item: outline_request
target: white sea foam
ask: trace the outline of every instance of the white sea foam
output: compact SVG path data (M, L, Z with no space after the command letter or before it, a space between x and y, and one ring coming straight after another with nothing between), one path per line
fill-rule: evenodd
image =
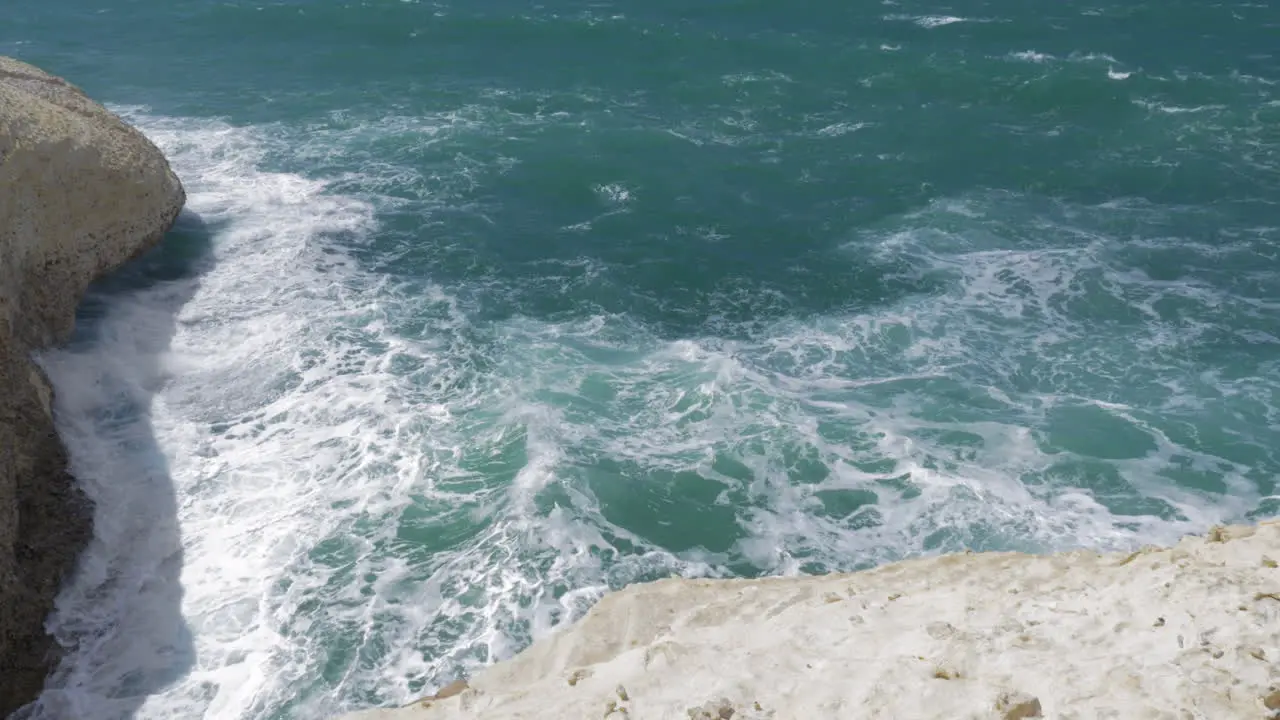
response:
M839 137L868 127L871 123L863 122L840 122L827 125L816 131L816 134L825 137Z
M779 83L788 84L796 82L789 75L775 70L764 70L766 71L726 74L720 78L724 84L732 86L759 83Z
M374 325L376 308L362 296L348 259L326 247L325 234L362 234L372 226L372 209L366 202L325 194L323 183L257 169L265 148L250 132L224 125L152 118L126 111L173 159L189 190L189 209L201 215L214 235L205 273L110 298L98 340L44 358L58 391L59 411L76 473L97 503L96 537L77 580L63 595L52 627L61 639L79 647L45 699L46 717L116 717L140 704L131 694L140 681L151 691L195 665L170 691L142 703L138 717L242 717L261 703L282 644L265 598L282 565L325 528L325 516L310 513L342 496L343 486L329 486L321 497L311 473L347 458L325 440L345 440L358 425L356 405L383 400L367 381L331 377L344 369L358 369L362 359L342 346L313 368L300 368L301 340L332 325L335 316L366 314ZM316 412L296 426L288 422L288 387L312 383L328 387L314 394ZM186 624L193 630L194 650L182 647ZM137 677L148 665L156 679Z
M368 183L345 175L326 182L266 169L283 157L269 129L126 113L170 155L210 236L209 254L183 278L109 296L94 336L46 357L75 471L98 504L97 536L76 582L64 592L52 628L74 650L33 717L226 719L315 716L408 699L480 663L510 655L533 636L579 614L609 587L656 576L847 569L919 552L964 547L1117 547L1170 538L1240 514L1257 496L1243 466L1184 446L1143 413L1047 382L1017 391L980 381L983 372L1016 376L1029 363L1048 378L1111 371L1125 358L1076 357L1087 282L1151 308L1160 293L1203 303L1224 300L1114 272L1088 227L1038 226L1061 235L1058 243L1030 250L1016 235L924 229L1027 211L1005 197L952 198L862 238L866 257L942 278L945 291L874 308L779 320L744 339L661 337L627 317L599 316L558 321L516 316L476 327L450 291L423 280L401 286L364 268L358 256L376 230L377 210L396 201L378 194L402 169L379 166ZM1113 461L1117 499L1100 490L1086 474L1053 476L1073 453L1046 446L1037 428L1060 408L1088 413L1152 439L1149 453ZM695 546L666 550L617 511L642 496L673 511L694 507L709 521ZM1217 502L1158 478L1169 467L1222 474L1233 493ZM699 505L664 487L673 477L698 478L709 497ZM625 207L633 191L623 180L596 188L602 202ZM946 415L929 402L958 393L970 415ZM362 131L356 127L316 142L339 152ZM1174 340L1156 333L1128 338L1158 348ZM1149 509L1121 511L1120 505L1145 498ZM427 143L439 134L414 124Z
M959 23L989 23L995 21L988 18L973 18L956 16L934 15L917 16L900 14L885 15L884 20L895 21L909 21L921 27L931 29Z
M1211 111L1223 111L1227 109L1222 105L1203 105L1191 107L1178 106L1165 104L1157 101L1151 101L1138 99L1132 102L1150 111L1156 111L1168 114L1193 114Z
M154 117L125 110L171 157L189 189L189 209L201 216L212 234L209 266L199 276L108 297L96 338L46 357L75 470L97 502L97 537L78 578L63 595L52 628L74 651L31 717L252 718L285 710L303 717L406 692L458 667L513 653L524 631L503 629L527 621L535 632L584 609L602 591L605 575L586 548L604 545L597 529L562 512L535 515L532 498L551 479L559 456L555 417L478 375L457 332L464 322L449 296L436 289L409 298L363 270L346 251L374 228L374 204L330 191L326 183L262 169L273 145L269 131ZM402 515L416 505L458 515L482 528L471 542L415 563L392 553ZM523 446L526 457L510 486L458 490L477 474L459 467L460 458ZM379 647L372 665L354 661L311 693L330 658L329 640L361 653ZM438 321L410 336L390 329L395 302L412 302ZM637 554L628 562L669 572L706 572L658 551ZM429 657L419 650L425 633L456 633ZM466 422L460 416L480 406L496 412L499 421ZM554 599L552 585L570 591Z
M632 191L621 183L598 184L592 188L600 197L610 204L617 205L624 205L633 199Z
M1043 63L1055 59L1052 55L1031 50L1015 52L1009 55L1014 59L1036 63Z

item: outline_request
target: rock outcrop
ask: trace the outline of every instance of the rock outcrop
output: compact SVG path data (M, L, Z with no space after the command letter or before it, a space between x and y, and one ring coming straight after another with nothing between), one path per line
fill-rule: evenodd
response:
M347 720L522 720L576 718L615 720L779 720L819 718L989 719L1054 718L1266 718L1280 711L1280 520L1253 527L1216 528L1205 537L1187 537L1174 547L1111 555L1080 551L1041 556L1007 553L959 554L906 561L855 574L752 580L667 580L633 586L605 597L580 622L438 694L402 708L355 713Z
M44 620L52 608L61 583L91 535L91 508L67 471L67 458L54 430L51 389L30 354L65 339L73 328L75 309L90 282L155 244L173 224L185 201L183 188L159 150L144 137L71 84L24 63L0 56L0 610L0 718L36 697L56 657L54 644L44 631Z

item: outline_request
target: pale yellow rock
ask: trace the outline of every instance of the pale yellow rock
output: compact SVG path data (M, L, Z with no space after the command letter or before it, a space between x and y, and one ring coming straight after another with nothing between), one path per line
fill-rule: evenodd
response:
M1042 708L1039 699L1026 694L1014 692L1002 694L996 701L996 710L1003 720L1022 720L1042 717Z
M171 226L185 202L184 190L163 156L146 138L65 81L19 61L0 57L0 718L36 696L55 655L42 626L62 580L90 535L91 511L66 469L66 457L54 433L51 388L29 355L65 338L73 327L75 309L90 282L155 244Z
M1261 659L1280 654L1280 604L1265 595L1280 587L1280 570L1264 568L1262 558L1280 547L1280 522L1251 527L1219 528L1209 537L1185 537L1176 547L1115 554L1076 552L1039 556L1006 553L953 555L911 560L856 574L752 580L666 580L629 587L603 598L580 622L539 641L514 658L478 672L466 693L424 708L411 707L352 714L346 720L554 720L597 716L620 684L626 687L629 719L728 718L739 720L836 718L943 719L1059 718L1063 720L1109 717L1137 720L1177 717L1262 718L1280 701L1280 666ZM868 598L867 605L832 601L832 596Z
M41 348L61 339L70 331L81 295L91 281L155 244L172 224L186 199L181 185L162 154L144 136L65 81L19 61L0 57L0 337L9 334L28 348Z

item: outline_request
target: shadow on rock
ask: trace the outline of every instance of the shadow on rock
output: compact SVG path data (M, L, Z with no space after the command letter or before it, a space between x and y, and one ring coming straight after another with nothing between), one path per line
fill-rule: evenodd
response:
M181 613L183 556L175 493L167 459L156 438L152 422L153 400L166 381L169 350L183 308L199 288L201 276L212 267L211 232L197 215L185 212L160 245L91 287L79 309L75 334L65 347L44 353L39 359L55 389L56 422L70 459L71 471L94 504L94 536L69 583L63 588L47 627L66 651L63 661L47 681L41 698L14 714L13 720L48 720L73 717L85 720L127 720L135 715L146 699L187 674L196 662L191 635Z

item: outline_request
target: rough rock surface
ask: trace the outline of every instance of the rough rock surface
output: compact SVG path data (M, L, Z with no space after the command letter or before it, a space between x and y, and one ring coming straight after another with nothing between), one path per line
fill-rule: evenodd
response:
M69 83L24 63L0 56L0 610L0 718L36 697L56 656L43 626L62 581L91 535L91 510L66 469L66 456L54 431L50 386L29 354L65 339L73 327L75 310L89 282L155 244L171 226L185 202L184 190L163 156L146 138Z
M348 720L542 719L595 718L602 720L868 718L1114 719L1268 718L1280 702L1280 520L1253 527L1216 528L1205 537L1185 537L1176 547L1121 554L1074 552L1041 556L1008 553L962 554L911 560L856 574L753 580L666 580L630 587L605 597L580 622L435 697L401 708L352 714Z

